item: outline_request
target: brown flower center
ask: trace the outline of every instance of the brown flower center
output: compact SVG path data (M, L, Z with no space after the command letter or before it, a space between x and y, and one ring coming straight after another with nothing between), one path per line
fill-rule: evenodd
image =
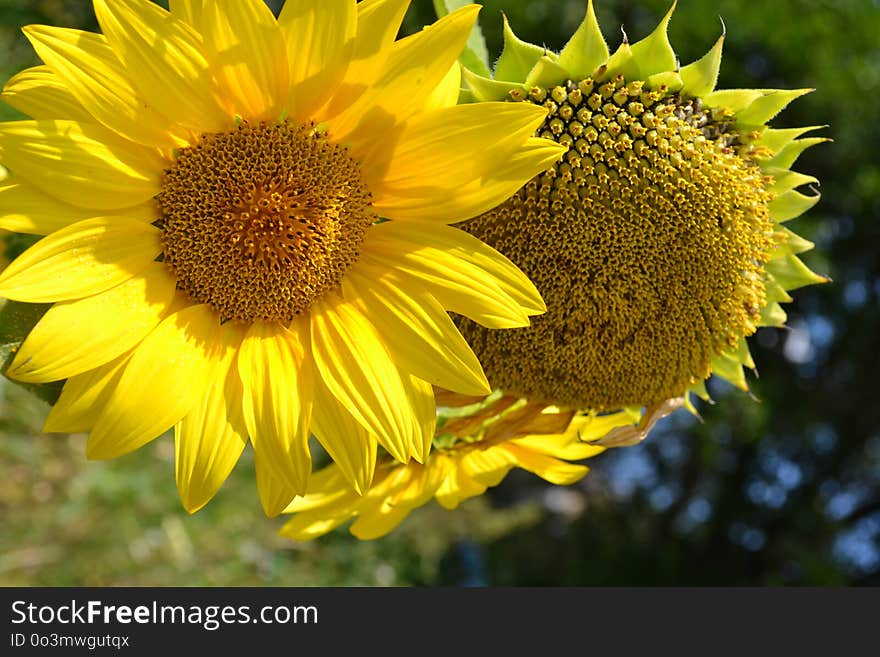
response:
M240 124L232 132L204 135L196 146L181 149L173 166L165 172L162 192L157 196L163 214L158 225L163 229L164 261L178 280L178 287L195 300L214 306L223 319L288 321L308 309L317 298L339 284L346 271L357 258L365 232L375 219L358 164L352 159L346 147L334 143L310 125L294 125L285 121L273 124Z

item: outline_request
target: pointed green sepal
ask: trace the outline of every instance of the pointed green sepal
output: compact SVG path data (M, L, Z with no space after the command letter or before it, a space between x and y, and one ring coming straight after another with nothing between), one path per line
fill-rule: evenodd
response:
M526 90L522 83L498 81L487 77L481 76L463 67L462 72L462 78L467 86L467 90L471 93L476 102L493 101L499 101L507 99L511 91L515 89Z
M774 222L781 223L799 216L814 206L820 200L820 194L816 194L812 196L808 196L794 190L790 190L779 195L768 204L771 216Z
M746 338L741 338L735 352L731 352L742 365L754 371L756 368L754 361L749 350L748 344Z
M638 67L640 78L645 79L655 74L678 70L677 58L668 38L668 25L676 6L676 0L674 0L669 10L653 32L647 37L632 45L631 49L633 57Z
M746 108L763 95L760 90L750 89L726 89L712 92L702 98L704 105L711 108L722 108L729 111L734 114L738 113Z
M532 69L547 52L545 48L523 41L517 37L513 31L505 14L503 14L503 28L504 46L496 66L494 74L495 79L500 81L519 82L524 81Z
M767 128L762 132L756 143L772 152L773 154L777 153L790 143L799 137L808 132L827 127L828 126L808 126L805 127L781 129Z
M700 59L682 68L680 74L684 84L682 92L686 97L705 97L715 89L720 69L724 38L723 34L716 42L710 51Z
M781 255L796 255L810 250L814 248L815 244L792 231L781 226L777 232L781 241L775 252Z
M765 124L795 99L815 90L813 89L796 89L794 90L761 90L763 95L755 100L747 107L735 114L736 124L740 126L755 126Z
M701 399L708 402L712 402L712 399L707 390L706 386L705 381L700 381L700 382L690 387L690 391Z
M597 81L603 81L614 77L619 74L623 75L624 79L629 80L641 79L638 66L633 56L631 48L624 32L624 40L618 48L609 58L604 66L600 67L601 75L597 77Z
M655 90L663 87L667 93L675 93L681 90L683 86L683 81L678 72L674 71L666 71L649 76L645 81L645 85L648 89Z
M768 191L778 196L790 190L806 184L819 184L819 180L813 176L793 171L780 169L764 168L763 172L773 178L773 183L768 187Z
M461 105L466 104L470 104L480 102L471 90L467 88L460 88L459 93L457 104Z
M573 80L580 80L591 76L599 66L609 59L609 51L596 17L592 0L588 0L586 16L574 34L559 54L558 64L565 69Z
M551 58L547 56L542 56L526 77L525 86L528 88L535 86L546 88L551 88L563 83L570 77L568 71L562 67Z
M764 278L765 292L766 298L768 303L789 303L793 301L792 297L787 292L785 288L771 276L765 272ZM785 257L781 253L779 257Z
M829 282L829 278L812 272L796 255L788 255L782 258L770 260L765 266L765 270L774 278L777 283L789 291L809 285Z
M736 355L725 352L712 359L711 364L713 374L722 378L744 391L748 391L749 388L747 384L743 367Z
M812 146L830 141L828 138L817 138L806 138L793 141L781 149L777 154L761 163L762 168L774 168L789 169L803 152L808 148Z
M787 319L787 315L778 303L773 302L768 304L761 310L761 314L758 325L764 327L772 327L781 328L785 326Z
M695 417L699 419L700 417L699 413L696 408L691 398L691 391L685 393L684 398L683 408L688 412Z
M474 26L459 60L463 67L476 73L487 77L491 75L488 50L479 22L475 22ZM469 0L434 0L435 12L438 18L442 18L448 14L464 6L475 4Z

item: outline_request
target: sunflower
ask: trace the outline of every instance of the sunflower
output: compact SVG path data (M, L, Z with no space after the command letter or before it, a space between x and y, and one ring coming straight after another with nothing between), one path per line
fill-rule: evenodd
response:
M536 414L525 400L496 395L480 403L463 424L442 416L434 448L424 464L414 461L404 464L385 457L378 466L372 487L362 496L352 489L336 464L329 465L313 475L307 496L296 498L284 512L295 514L280 530L281 536L302 541L317 538L354 519L348 530L357 538L365 540L378 538L392 531L415 509L434 499L446 509L455 509L461 502L479 495L502 481L512 468L524 469L555 485L571 485L587 475L588 467L571 461L580 461L601 453L605 448L589 443L616 430L629 428L638 415L629 410L603 415L578 415L556 408L545 408ZM479 416L479 431L469 426Z
M560 160L497 207L458 226L509 256L535 282L549 309L527 328L489 332L464 317L457 323L484 366L491 384L509 394L581 410L609 411L632 406L658 409L679 403L695 411L690 394L708 398L704 383L713 373L747 391L743 367L755 368L745 339L761 326L783 326L787 318L779 303L792 301L789 290L828 280L810 271L797 256L814 246L783 225L818 202L819 194L805 195L795 188L817 180L789 169L801 152L824 138L798 138L814 128L775 129L765 124L790 102L811 90L716 90L724 37L700 60L681 67L668 40L667 29L675 4L648 37L631 45L627 39L610 55L589 1L584 21L559 54L520 40L504 19L504 49L490 78L466 69L464 99L478 104L500 100L548 108L548 117L536 134L554 140L567 150Z
M251 440L259 492L266 514L275 515L307 490L311 466L309 436L314 433L353 490L365 491L372 480L378 444L398 461L426 460L436 423L432 384L474 395L490 391L479 363L446 313L453 310L489 327L522 327L545 308L533 284L507 259L452 224L488 210L558 158L564 148L532 136L548 112L541 106L504 103L456 106L460 77L457 62L479 8L466 6L410 37L395 40L408 0L288 1L276 18L261 0L171 1L169 12L146 0L94 0L100 34L34 24L23 30L44 63L9 80L1 97L33 119L0 124L0 161L12 174L0 186L0 228L45 236L0 274L0 296L23 302L54 304L24 341L6 374L23 382L67 381L44 426L45 432L89 432L87 456L96 459L117 458L174 427L177 483L183 504L191 513L208 503Z
M387 532L413 508L435 497L451 506L496 484L516 465L542 474L528 463L535 455L519 448L524 427L531 433L527 442L542 454L575 460L643 441L659 420L683 407L697 414L691 395L708 399L704 381L714 374L748 391L743 367L754 368L745 339L761 326L783 327L787 317L779 304L792 300L787 291L828 280L810 271L797 256L814 246L782 224L811 208L820 198L795 189L817 179L789 170L800 153L824 138L799 138L813 128L775 129L765 123L806 90L716 90L724 35L702 59L681 68L666 35L674 4L652 34L631 46L626 38L614 54L609 53L590 1L584 21L559 54L518 39L504 18L504 49L492 73L470 53L464 58L462 103L506 102L546 107L548 116L535 134L563 145L565 155L500 205L458 226L509 256L536 284L549 308L528 327L491 331L462 316L456 322L480 359L495 391L487 397L437 391L438 421L434 449L426 465L383 463L381 481L361 499L351 493L331 465L287 511L299 513L281 532L300 540L320 535L357 515L350 531L363 539ZM573 483L587 472L584 466L566 464L572 480L556 479L554 483ZM551 444L571 451L540 451Z

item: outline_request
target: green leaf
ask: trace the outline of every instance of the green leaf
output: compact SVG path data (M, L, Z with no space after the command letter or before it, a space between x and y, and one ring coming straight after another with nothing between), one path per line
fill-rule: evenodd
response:
M0 366L4 375L15 354L27 335L49 308L53 304L32 304L0 299ZM54 404L60 394L64 382L55 382L47 384L38 384L24 383L8 379L28 390L51 405Z
M487 77L491 75L490 70L488 49L479 22L476 22L468 39L466 46L459 59L461 66L482 76ZM435 13L440 18L464 6L475 4L467 0L434 0Z

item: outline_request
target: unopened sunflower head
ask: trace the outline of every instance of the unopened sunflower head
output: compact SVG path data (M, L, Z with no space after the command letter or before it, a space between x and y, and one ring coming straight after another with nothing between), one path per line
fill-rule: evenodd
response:
M603 452L604 448L591 443L616 431L629 431L639 414L633 410L601 415L576 414L557 408L536 408L524 400L496 394L465 407L449 408L440 414L434 448L425 463L411 462L403 464L386 457L380 461L372 487L363 496L354 491L334 464L316 473L311 480L308 495L295 500L284 512L294 515L281 529L281 535L297 540L310 540L321 536L353 519L348 531L360 539L374 539L389 533L413 511L434 499L446 509L450 509L500 483L513 468L522 468L555 485L572 485L587 474L589 467L579 462ZM440 393L438 403L458 403Z
M572 408L606 411L635 405L667 410L676 398L693 410L690 392L706 398L704 382L713 373L747 390L743 367L754 368L745 339L761 326L782 326L787 318L779 303L791 301L789 290L827 280L809 270L797 256L813 246L783 225L815 204L819 194L805 195L795 188L818 181L789 169L801 152L824 139L798 137L815 128L775 129L765 124L790 102L811 90L715 89L721 61L723 35L702 59L681 67L666 35L674 5L649 37L609 53L590 1L584 21L559 54L519 40L505 19L503 51L491 77L465 69L463 100L478 103L502 100L548 108L548 117L536 134L565 146L565 155L501 205L460 226L510 257L538 285L549 311L521 330L489 331L464 318L458 324L480 358L492 385L512 395Z
M490 392L479 363L446 313L453 310L491 327L523 326L545 307L531 282L509 261L464 231L446 225L488 211L557 159L565 147L533 136L547 109L525 103L458 106L459 56L479 10L466 6L409 38L395 40L409 0L287 1L277 19L262 0L170 0L170 12L147 0L94 0L100 34L35 24L24 31L45 64L26 70L7 82L1 98L33 119L0 124L0 161L12 174L0 184L0 228L45 236L0 274L0 295L19 302L54 304L26 338L6 374L33 383L67 380L46 422L45 431L90 432L86 451L91 458L110 458L132 451L174 426L178 488L187 510L196 511L214 495L250 440L254 447L259 491L266 513L276 514L307 489L311 465L308 436L315 434L353 490L369 488L379 444L398 461L426 460L436 426L432 384L471 395Z

